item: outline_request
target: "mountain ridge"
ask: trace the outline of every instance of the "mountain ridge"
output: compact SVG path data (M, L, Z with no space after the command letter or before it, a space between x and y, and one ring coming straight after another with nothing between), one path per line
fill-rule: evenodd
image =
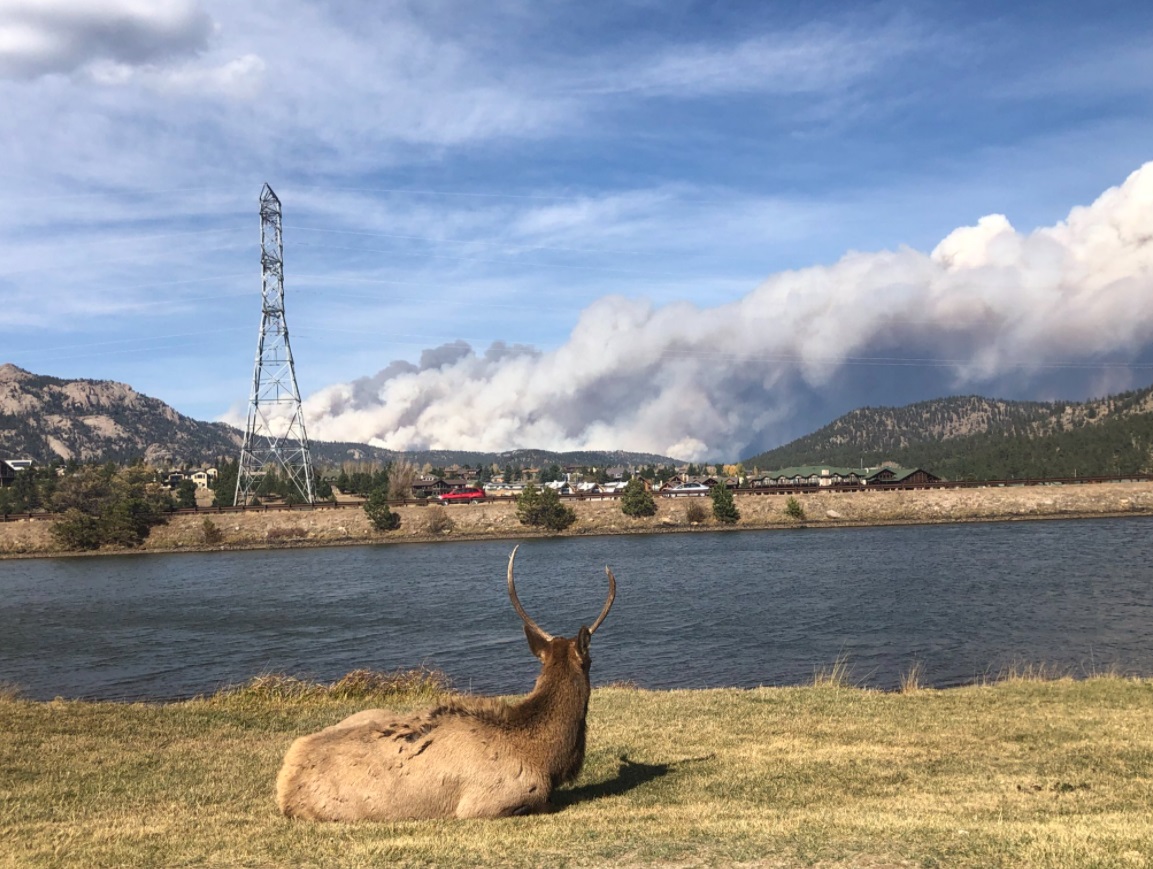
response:
M0 366L0 458L31 458L43 463L58 460L129 462L139 458L150 464L179 467L238 457L244 432L225 423L199 421L183 415L162 401L137 392L131 386L111 380L65 379L31 373L8 362ZM477 465L481 463L527 466L562 464L625 466L682 464L678 459L656 454L615 450L587 450L560 452L536 449L519 449L496 453L455 450L394 451L359 443L311 441L312 460L337 466L347 462L388 463L402 458L421 466Z
M1153 386L1084 401L1011 401L972 395L944 397L897 407L866 407L855 409L808 435L744 460L745 466L767 469L814 464L854 467L892 461L906 467L924 467L950 479L994 479L1102 475L1121 472L1148 473L1153 470Z
M850 411L809 435L743 460L746 469L774 470L798 465L875 466L887 461L910 467L923 467L946 479L994 479L1081 476L1153 472L1153 390L1153 386L1084 401L1018 401L986 398L978 395L950 396L897 407L863 407ZM58 460L127 462L140 459L157 466L184 467L238 456L244 433L226 423L197 421L123 383L107 380L64 379L35 374L9 363L0 365L0 458L32 458L43 463ZM498 453L457 450L394 451L362 443L313 441L310 445L315 463L333 466L362 463L383 464L404 458L420 467L493 464L498 466L541 467L550 464L592 466L684 465L673 457L616 450L553 451L521 448Z

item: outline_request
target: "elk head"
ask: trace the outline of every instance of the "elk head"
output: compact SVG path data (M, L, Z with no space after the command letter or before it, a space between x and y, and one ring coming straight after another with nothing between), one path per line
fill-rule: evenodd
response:
M609 583L608 595L603 608L591 627L582 625L574 638L555 637L545 631L526 613L516 593L514 578L514 561L519 545L510 554L507 575L508 591L512 605L524 624L524 630L530 649L546 669L551 665L567 661L577 664L587 680L590 662L589 649L591 637L604 621L614 603L616 591L616 580L610 568L605 568Z

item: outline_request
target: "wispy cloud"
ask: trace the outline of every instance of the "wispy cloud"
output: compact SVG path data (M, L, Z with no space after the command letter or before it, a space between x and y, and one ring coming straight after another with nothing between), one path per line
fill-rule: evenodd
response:
M760 93L787 95L809 95L839 92L909 53L926 49L924 35L913 32L908 26L886 24L867 31L822 23L780 32L770 32L736 41L693 42L663 46L649 54L620 63L612 73L590 79L589 89L630 93L678 99L691 99L729 94Z

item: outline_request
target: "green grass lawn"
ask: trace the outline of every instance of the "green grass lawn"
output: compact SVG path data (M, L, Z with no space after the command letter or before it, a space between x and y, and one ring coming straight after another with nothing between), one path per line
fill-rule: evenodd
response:
M496 821L327 824L288 821L274 805L274 781L283 754L293 739L374 704L408 708L429 703L428 687L377 701L262 689L167 705L0 700L0 864L8 866L176 866L595 865L936 866L1153 867L1153 682L1104 677L1078 681L1011 681L967 688L884 693L837 686L658 692L609 687L594 691L590 709L588 756L580 781L556 793L554 814Z

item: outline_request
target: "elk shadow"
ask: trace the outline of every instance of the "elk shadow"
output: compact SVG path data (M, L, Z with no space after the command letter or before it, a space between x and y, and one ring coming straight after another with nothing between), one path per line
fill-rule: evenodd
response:
M586 801L621 795L667 775L678 766L685 763L710 759L715 755L711 755L663 764L648 764L630 760L627 755L620 755L617 776L603 781L554 792L552 801L554 811L562 811L571 806Z

